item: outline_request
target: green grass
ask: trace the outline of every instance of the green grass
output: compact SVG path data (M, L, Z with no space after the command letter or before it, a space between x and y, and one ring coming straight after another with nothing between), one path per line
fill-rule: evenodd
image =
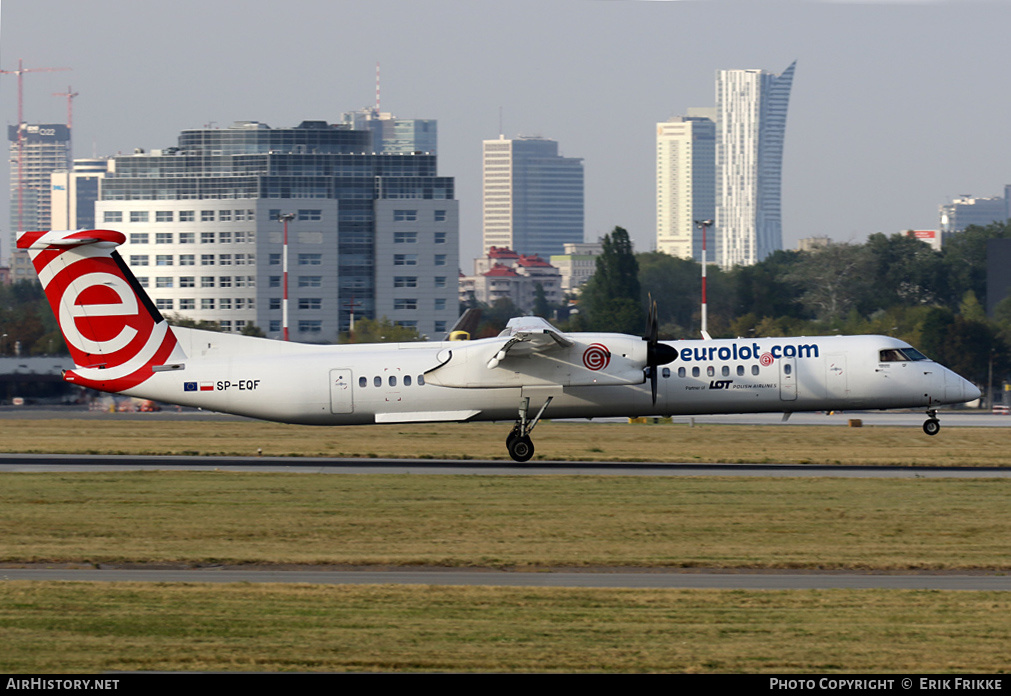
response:
M1006 672L1011 633L1009 593L847 590L809 591L607 590L536 588L254 585L5 582L0 585L0 632L4 637L0 672L25 673L135 671L241 671L636 672L867 673Z
M329 475L302 473L163 472L0 474L0 562L183 563L264 563L523 567L598 566L900 569L1011 568L1011 518L1006 514L1011 482L1006 479L878 479L556 476Z
M917 428L883 427L846 428L839 426L752 426L665 424L649 425L610 423L542 422L533 433L538 459L557 460L896 465L943 466L1011 466L1011 448L1006 446L1007 434L1003 428L945 428L935 437L927 437ZM223 455L249 456L386 457L469 459L508 459L504 443L511 423L439 424L404 424L380 426L313 427L248 421L38 420L4 419L0 433L0 452L47 453Z

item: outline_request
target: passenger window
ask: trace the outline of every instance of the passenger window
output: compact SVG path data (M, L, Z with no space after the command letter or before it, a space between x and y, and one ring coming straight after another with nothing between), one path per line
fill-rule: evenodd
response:
M686 376L686 371L684 367L679 367L678 370L678 377L683 378Z
M367 386L367 378L363 376L362 375L359 379L359 386L363 388Z
M669 378L671 373L669 368L668 367L664 367L662 371L662 376L665 378Z
M419 375L417 379L417 383L419 387L425 385L425 380L423 375Z
M380 376L375 376L373 381L375 387L381 387L382 383L382 380Z
M397 384L397 380L396 376L391 375L388 379L389 386L394 388Z
M714 367L711 365L707 367L707 376L711 376L709 377L715 376L715 371Z
M755 365L752 365L752 375L756 375L755 376L759 375L759 367L756 363Z
M700 371L699 367L696 366L692 368L692 376L695 377L699 377L700 375Z
M737 368L737 375L740 376L744 376L745 374L745 369L743 365L738 365Z
M729 366L723 366L722 369L722 376L726 377L730 375L730 370Z
M784 363L783 365L783 369L785 374L788 375L792 374L792 365L789 363Z
M403 383L404 381L404 386L411 386L412 382L412 379L410 375L406 375L404 378Z

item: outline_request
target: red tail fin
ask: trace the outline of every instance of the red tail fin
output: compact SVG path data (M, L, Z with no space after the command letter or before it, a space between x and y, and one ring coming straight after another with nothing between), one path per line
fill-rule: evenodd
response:
M115 249L126 240L124 234L110 230L23 232L16 245L29 253L77 368L63 375L67 381L106 391L122 391L136 386L151 377L153 367L184 357L170 328Z

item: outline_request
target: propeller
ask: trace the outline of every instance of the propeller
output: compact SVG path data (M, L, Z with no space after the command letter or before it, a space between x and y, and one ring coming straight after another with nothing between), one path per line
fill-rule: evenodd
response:
M653 301L650 293L646 332L643 338L647 343L647 369L649 374L651 387L652 403L656 405L658 386L658 366L668 364L678 357L678 350L658 341L658 318L657 303Z

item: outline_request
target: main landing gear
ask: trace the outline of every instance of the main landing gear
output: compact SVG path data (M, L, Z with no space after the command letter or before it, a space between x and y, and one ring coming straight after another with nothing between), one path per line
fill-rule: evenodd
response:
M549 396L533 420L529 422L527 418L530 397L523 397L520 402L518 419L512 430L506 439L506 445L511 458L518 463L523 463L531 459L534 453L534 447L529 435L538 422L553 398Z
M928 419L924 422L922 427L924 432L928 435L932 436L937 434L940 429L940 423L936 416L936 409L928 409L927 412Z

